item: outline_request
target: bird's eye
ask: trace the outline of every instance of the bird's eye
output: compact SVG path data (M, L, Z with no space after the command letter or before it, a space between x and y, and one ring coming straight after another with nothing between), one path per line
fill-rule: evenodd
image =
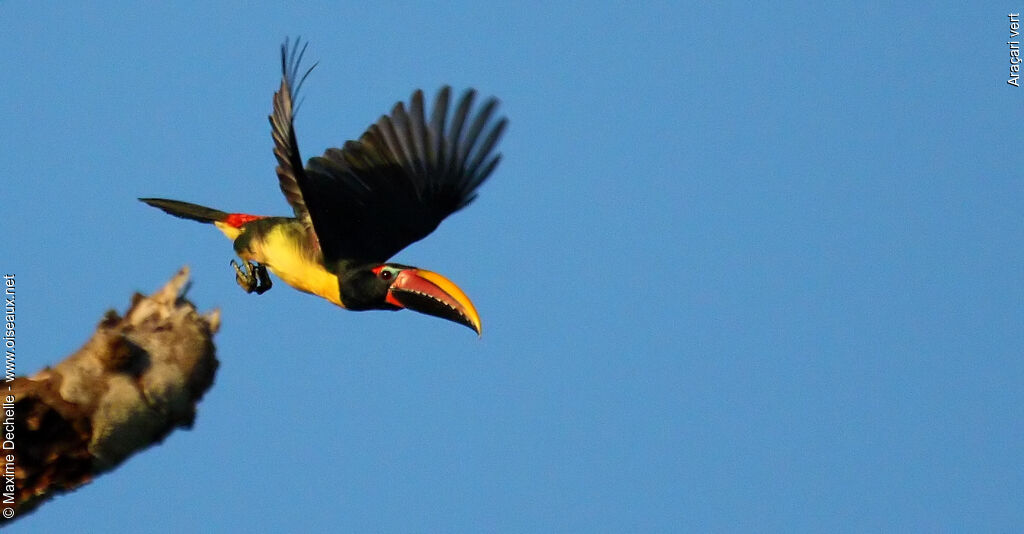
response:
M391 271L386 269L382 269L380 272L380 278L385 281L388 281L392 279L393 275Z

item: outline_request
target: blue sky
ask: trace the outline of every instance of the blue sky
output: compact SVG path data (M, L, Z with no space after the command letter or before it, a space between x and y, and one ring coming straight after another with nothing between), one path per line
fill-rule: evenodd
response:
M1024 90L1009 86L1009 14L1024 5L875 7L856 2L790 7L657 3L617 9L593 4L369 4L105 3L104 7L0 2L3 140L1 269L18 276L19 372L32 373L77 349L109 307L124 311L132 291L153 291L185 263L193 269L192 300L202 309L222 309L217 382L202 402L196 425L9 528L10 532L211 531L865 531L1015 531L1024 523L1024 251L1024 176L1021 158ZM208 227L169 217L134 200L155 195L257 214L289 214L276 182L267 115L279 76L278 46L288 34L310 40L308 57L321 63L308 80L296 130L306 158L353 137L415 88L468 87L498 96L511 123L500 148L505 158L475 203L395 259L444 273L468 292L484 319L483 339L455 324L412 313L351 313L279 285L263 296L246 295L233 283L230 242Z

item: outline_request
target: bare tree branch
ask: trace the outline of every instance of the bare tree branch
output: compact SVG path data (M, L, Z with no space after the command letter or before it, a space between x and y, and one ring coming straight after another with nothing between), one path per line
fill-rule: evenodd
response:
M14 420L14 519L25 515L55 495L78 488L104 472L113 469L131 455L161 441L176 427L192 427L197 403L212 384L218 364L212 337L219 327L219 310L202 315L183 297L189 283L187 266L177 273L164 287L148 297L136 293L124 318L111 309L100 322L93 336L72 356L30 378L15 377L12 396L0 394L4 415ZM6 492L3 507L10 507ZM10 474L4 473L8 485L11 481Z

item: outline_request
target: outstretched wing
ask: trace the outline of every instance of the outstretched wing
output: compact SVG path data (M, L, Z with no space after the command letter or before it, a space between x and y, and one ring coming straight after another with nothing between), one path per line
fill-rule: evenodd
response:
M276 170L279 180L280 189L293 209L295 215L305 226L312 245L317 246L317 239L300 183L305 180L302 160L299 151L293 124L296 107L294 100L304 80L316 66L316 63L299 77L299 66L309 43L301 44L298 38L290 49L287 39L281 48L282 81L279 89L273 96L273 113L269 116L274 144L274 153L278 162Z
M294 173L322 250L325 262L344 260L383 262L408 245L430 234L444 218L469 204L476 197L476 190L497 166L501 155L492 153L507 124L505 117L493 121L498 102L491 98L473 112L474 90L466 90L449 118L450 87L443 87L438 93L428 123L425 116L423 92L413 92L408 111L400 101L388 116L383 116L356 141L349 141L341 148L328 149L323 156L309 159L304 175Z

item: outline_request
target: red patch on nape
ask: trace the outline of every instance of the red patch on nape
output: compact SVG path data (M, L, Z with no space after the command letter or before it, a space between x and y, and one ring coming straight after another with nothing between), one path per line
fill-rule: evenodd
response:
M228 225L235 228L239 228L243 225L254 220L266 218L266 216L261 216L238 213L233 213L228 215L224 222Z

